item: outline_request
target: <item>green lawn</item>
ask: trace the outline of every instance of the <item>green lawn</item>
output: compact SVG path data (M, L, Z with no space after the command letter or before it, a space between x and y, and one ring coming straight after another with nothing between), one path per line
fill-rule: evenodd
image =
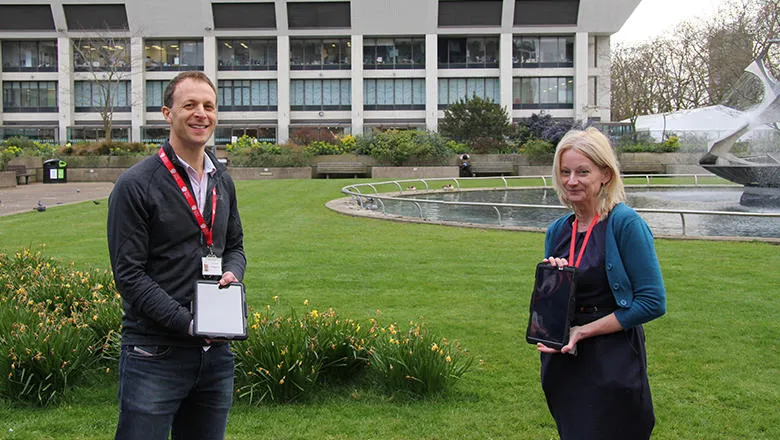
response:
M535 348L525 343L524 334L534 266L542 258L543 234L401 223L344 216L323 207L328 200L341 197L340 188L354 180L273 180L238 182L240 208L245 231L245 246L249 262L245 282L251 306L262 307L278 294L283 305L301 306L306 298L319 309L334 307L341 316L362 319L380 315L383 322L405 323L422 318L431 329L452 341L459 340L479 361L449 396L425 401L394 400L374 390L345 388L296 405L234 406L228 428L229 439L283 438L308 439L552 439L558 437L539 385L539 362ZM668 315L647 325L649 371L657 418L654 439L780 439L780 319L780 253L777 245L749 243L659 240L657 246L668 292ZM45 254L84 267L108 267L105 226L107 204L87 203L0 218L0 251L9 251L45 243ZM75 390L66 404L50 409L17 408L0 400L0 439L103 439L111 437L116 419L116 390L114 370L92 387Z

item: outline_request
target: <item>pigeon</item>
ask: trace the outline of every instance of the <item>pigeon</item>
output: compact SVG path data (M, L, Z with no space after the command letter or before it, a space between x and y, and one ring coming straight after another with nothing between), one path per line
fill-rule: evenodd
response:
M43 212L46 211L46 206L40 201L38 201L36 206L34 209L39 212Z
M96 200L92 200L92 203L96 205L99 205L100 203L100 201Z

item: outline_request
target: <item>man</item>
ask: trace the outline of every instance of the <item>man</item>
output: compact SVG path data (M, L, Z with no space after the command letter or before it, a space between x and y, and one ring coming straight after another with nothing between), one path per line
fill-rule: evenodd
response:
M246 264L243 246L243 234L233 182L226 170L205 147L216 126L216 88L202 72L183 72L174 78L166 88L162 112L170 127L170 138L157 153L127 170L117 181L109 199L107 230L109 250L115 281L123 300L122 349L119 368L119 416L116 439L167 439L170 433L173 439L224 439L229 409L232 404L234 363L229 344L223 341L212 341L192 335L193 319L190 309L197 280L215 278L224 286L242 279Z

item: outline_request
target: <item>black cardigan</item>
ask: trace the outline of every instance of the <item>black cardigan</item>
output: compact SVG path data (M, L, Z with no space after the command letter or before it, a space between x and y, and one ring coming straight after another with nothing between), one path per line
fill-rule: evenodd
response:
M204 238L186 201L176 182L158 156L154 154L129 169L119 177L110 195L107 225L108 246L116 286L122 297L124 310L122 340L123 345L201 345L202 339L187 335L191 319L191 304L197 280L202 279L201 258L208 253ZM203 217L211 225L212 188L216 186L217 194L216 218L213 224L213 253L223 258L222 271L232 271L239 280L243 278L246 262L243 246L243 232L238 210L234 183L224 167L211 153L206 152L218 170L208 179L208 190ZM169 158L192 191L187 174L167 141L163 147Z

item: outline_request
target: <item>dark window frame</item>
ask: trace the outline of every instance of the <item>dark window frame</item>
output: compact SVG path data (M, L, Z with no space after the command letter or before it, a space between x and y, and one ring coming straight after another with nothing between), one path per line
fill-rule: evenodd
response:
M118 30L129 30L126 7L124 3L104 3L100 4L62 4L68 29L72 31L95 31Z
M177 72L184 71L202 71L204 68L204 46L203 39L152 39L144 40L145 71L173 71ZM186 65L182 64L182 47L184 43L196 43L200 48L200 60L201 64L190 64ZM168 56L166 47L174 47L169 43L175 43L175 48L179 58L179 64L169 64L167 61ZM150 48L156 47L159 55L157 58L150 56ZM162 61L163 55L167 60ZM158 43L156 45L150 43Z
M217 94L218 102L217 106L219 111L278 111L278 85L277 80L271 79L232 79L230 80L219 80L217 84ZM248 81L249 97L249 105L242 104L240 105L228 105L223 102L221 98L227 90L230 90L230 94L235 96L235 88L239 87L243 88L243 85L237 85L234 83ZM268 91L267 98L268 105L251 104L253 98L252 91L254 82L266 82ZM277 104L271 104L272 100L271 85L276 84L275 86L277 95L276 100Z
M425 86L425 78L364 78L364 97L363 110L425 110L426 93ZM367 82L375 82L374 91L378 90L378 81L393 81L393 104L374 104L366 103L367 95L366 90L368 89ZM400 104L396 102L397 81L403 81L406 80L412 80L411 91L412 95L411 96L412 104ZM414 104L415 96L414 92L415 88L415 81L422 81L423 86L422 95L422 104Z
M425 37L365 37L363 44L363 70L388 70L425 69L426 60L425 55ZM406 40L410 41L410 62L385 62L383 58L382 64L378 62L379 57L377 48L382 47L391 47L393 51L398 51L399 46L398 41L404 41ZM377 43L382 40L388 40L392 41L392 46L381 46ZM367 48L374 48L371 60L374 63L368 62L367 52ZM421 58L416 52L415 47L422 47L422 52ZM374 45L367 45L366 41L373 41ZM419 46L420 42L423 45Z
M35 5L0 5L0 30L5 31L12 31L16 30L29 31L52 31L56 30L52 10L53 5L45 4L39 4Z
M574 35L520 35L513 37L512 45L513 55L513 68L569 68L574 66ZM562 57L565 60L552 62L546 61L541 61L541 43L542 39L553 39L554 37L557 41L557 45L559 49L563 46L563 52ZM522 56L518 56L518 42L522 43L524 41L534 41L535 43L536 61L530 62L523 61Z
M522 77L515 77L512 79L513 83L512 109L540 109L544 110L549 109L574 109L574 91L573 76L546 76L534 77L524 76ZM560 83L560 80L566 80L572 83L571 89L567 91L567 97L571 94L571 102L547 102L526 103L522 102L523 95L517 96L514 93L516 80L521 82L525 79L535 80L538 82L543 79L555 79L556 83ZM537 84L537 92L541 92L541 86ZM537 96L538 100L541 101L541 96ZM559 95L560 91L555 94ZM522 93L522 87L520 89Z
M9 113L55 113L59 112L59 99L58 95L59 89L57 81L2 81L3 93L3 111ZM43 92L47 94L52 90L48 87L42 88L41 84L49 85L53 84L54 88L55 106L40 106L40 97ZM22 104L25 98L23 95L24 91L36 90L38 105L32 106L28 105L24 107ZM20 100L18 105L10 105L9 98L13 98L14 94L8 91L9 89L18 90ZM30 84L35 84L36 88L26 87L22 86ZM17 84L19 87L12 87Z
M499 68L500 50L500 38L497 36L485 35L463 36L443 36L439 35L437 45L438 69L494 69ZM470 44L481 39L484 52L484 61L472 61L472 56L469 48ZM460 53L455 61L452 61L453 57L453 45L461 46L463 57L461 60ZM493 57L488 56L487 50L488 45L495 42L495 53ZM442 59L446 53L446 60Z
M98 113L103 112L105 108L99 105L77 106L75 105L76 97L76 84L90 84L90 103L94 102L95 93L95 89L101 87L97 85L98 81L88 80L80 80L78 81L74 81L73 89L74 105L74 112L79 113L87 113L94 112ZM116 82L117 86L122 85L126 94L125 99L128 105L114 105L111 111L112 113L131 112L132 98L131 82L128 80L121 80ZM113 86L114 81L112 81Z
M287 7L288 29L295 29L351 28L351 2L287 2Z
M277 70L278 60L277 42L275 38L217 38L217 56L218 70L223 71L273 71ZM246 49L249 51L249 64L236 64L235 47L243 44L247 45ZM266 64L260 64L256 62L257 58L252 58L252 47L259 43L264 43ZM227 52L226 47L234 53L230 56L234 62L231 64L223 63L222 58L223 51ZM269 48L273 48L273 56L269 53Z
M347 37L333 37L331 38L291 38L289 55L290 57L290 70L351 70L352 65L351 46L351 38ZM334 45L334 41L339 52L336 63L326 63L326 44ZM312 54L319 53L319 63L307 63L307 55L309 55L309 45L313 45L317 48L311 52L313 59L318 58ZM303 45L303 52L298 53L297 48L298 43ZM294 57L301 56L301 61L296 61ZM346 55L342 57L342 50Z
M337 79L301 79L291 80L290 91L290 107L291 111L334 111L351 110L351 100L352 96L351 85L351 79L341 78ZM328 105L324 104L324 88L322 85L326 81L339 81L339 100L340 104L336 105ZM320 100L321 104L305 104L306 100L306 81L315 81L321 83L320 90ZM293 98L293 86L299 82L304 82L304 104L292 104ZM349 88L350 94L350 102L345 104L346 103L341 102L342 90L342 84L346 83Z
M275 2L256 2L248 3L211 3L214 29L277 29L277 25L275 11Z
M56 72L58 69L58 55L57 40L41 39L43 40L2 40L2 47L3 63L2 72ZM16 59L18 66L7 66L5 62L9 60L7 53L10 52L8 46L16 44L18 46L17 53L21 56L22 52L22 44L36 44L36 66L26 67L21 66L21 59ZM43 43L50 47L53 42L54 52L53 50L54 59L52 65L41 62L41 58L45 58L43 50Z

